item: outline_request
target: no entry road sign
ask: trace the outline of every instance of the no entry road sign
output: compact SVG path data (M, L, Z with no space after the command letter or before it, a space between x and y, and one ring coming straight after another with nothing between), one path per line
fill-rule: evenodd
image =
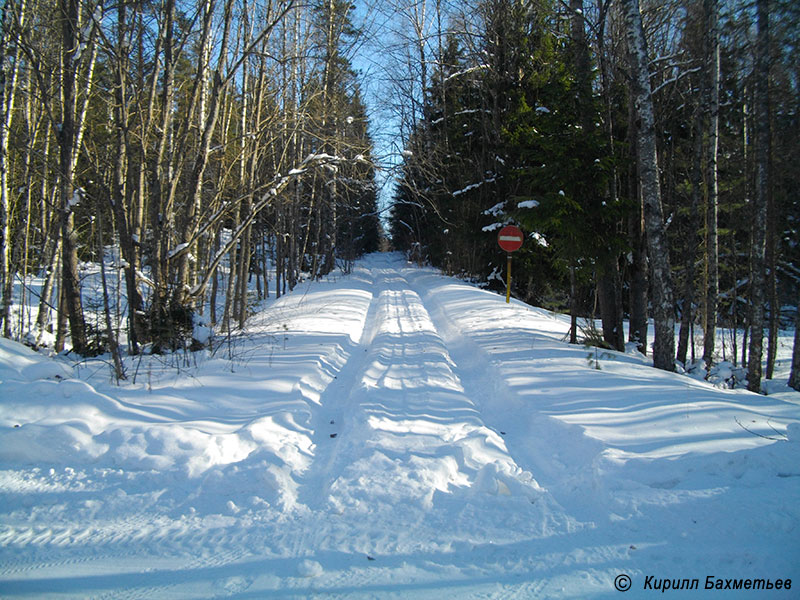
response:
M500 230L498 236L498 244L505 252L513 252L517 250L522 246L524 239L523 232L518 227L511 225L507 225Z
M511 225L507 225L500 230L498 234L498 243L501 248L507 252L507 271L506 282L507 286L506 295L506 303L510 303L511 277L511 253L517 250L522 246L524 239L523 233L518 227Z

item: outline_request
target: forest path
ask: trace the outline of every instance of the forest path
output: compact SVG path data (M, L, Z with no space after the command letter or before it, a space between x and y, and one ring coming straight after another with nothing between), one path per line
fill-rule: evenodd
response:
M796 554L775 548L796 548L798 444L767 439L788 434L787 425L800 422L797 402L727 390L650 368L642 357L565 345L566 319L410 264L399 254L375 254L356 262L351 273L300 284L293 292L261 305L245 330L210 352L136 357L139 379L117 387L108 381L106 364L89 362L68 379L51 377L57 363L11 342L0 342L0 590L2 597L127 598L300 598L326 596L354 598L607 598L619 573L629 573L641 588L644 573L694 573L701 562L717 573L796 573ZM750 549L745 555L730 554L733 546Z
M541 532L541 510L551 515L561 512L532 474L520 467L509 453L502 434L488 426L480 408L479 389L466 389L459 373L468 373L469 367L458 367L422 298L409 281L415 271L392 255L371 257L355 276L367 282L372 296L361 334L344 365L321 394L311 426L314 431L314 461L299 478L298 501L318 514L338 516L337 522L310 520L297 546L325 545L325 540L336 535L335 529L351 518L368 515L373 527L352 543L368 554L405 553L429 536L432 518L443 545L451 544L470 524L446 518L451 506L477 503L507 503L510 496L524 508L499 520L488 519L485 526L498 532L514 521L521 530ZM391 525L399 519L408 525L400 531ZM375 531L381 531L381 540L374 539Z

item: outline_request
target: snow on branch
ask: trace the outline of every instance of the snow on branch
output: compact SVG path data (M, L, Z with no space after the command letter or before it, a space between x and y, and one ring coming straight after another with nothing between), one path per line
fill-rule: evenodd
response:
M503 214L505 207L506 201L501 201L488 209L484 210L482 214L487 215L494 216L496 217Z
M353 159L321 153L308 155L297 167L292 169L287 176L276 174L270 182L262 188L266 190L253 205L249 213L239 225L233 231L229 240L218 251L209 265L202 279L190 292L190 296L198 296L204 292L211 278L226 254L237 244L240 237L252 223L258 214L277 197L280 192L287 187L292 180L304 174L312 167L318 167L347 162L353 162L370 163L361 155ZM192 237L191 241L180 245L170 254L169 258L173 259L187 252L191 246L199 237L202 233L210 228L211 224L207 224ZM227 211L222 210L215 216L214 221L219 220Z
M675 83L687 75L701 71L703 67L696 67L679 73L674 77L670 79L663 82L652 91L652 94L655 94L665 87L671 84Z
M168 259L171 259L180 253L187 249L190 244L188 243L181 243L173 249L168 252Z
M517 208L535 208L539 206L539 202L535 200L524 200L526 201L519 202L517 206Z
M454 116L469 114L473 114L477 113L482 112L489 114L492 112L486 109L463 109L465 110L458 111L454 113L453 112Z
M798 283L800 283L800 269L789 263L781 260L776 268L783 273L788 277Z
M263 197L254 204L246 224L250 224L255 217L293 178L301 176L314 166L324 166L346 162L353 163L370 163L362 154L352 159L321 153L308 155L296 168L291 169L286 177L278 174L272 180L261 189L267 189ZM193 234L189 240L179 244L168 253L168 260L175 260L188 253L193 244L217 223L229 214L229 210L238 206L238 202L231 202L223 205L223 207L213 215ZM230 245L220 250L226 252ZM246 226L241 228L240 236L244 230ZM235 236L234 241L239 238Z
M493 177L473 184L471 184L460 190L454 191L452 194L454 197L462 194L477 188L487 183L492 183L496 181L496 178Z
M487 64L482 64L454 73L445 78L444 81L446 83L455 78L465 75L467 75L480 70L488 69L491 67Z

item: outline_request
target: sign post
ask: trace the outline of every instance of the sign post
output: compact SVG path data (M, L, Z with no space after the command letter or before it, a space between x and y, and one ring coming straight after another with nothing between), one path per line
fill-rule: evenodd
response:
M511 225L507 225L500 230L498 234L498 243L501 248L507 252L507 275L506 279L507 283L506 303L510 303L511 273L511 253L517 250L521 247L524 240L524 234L518 227Z
M511 255L509 252L507 255L507 286L506 299L506 303L510 303L510 298L511 276L512 278L511 272L511 268L512 260Z

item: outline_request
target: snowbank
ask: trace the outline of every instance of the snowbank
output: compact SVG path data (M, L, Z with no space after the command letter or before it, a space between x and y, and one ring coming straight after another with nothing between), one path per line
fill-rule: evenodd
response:
M253 318L248 331L213 351L127 359L131 380L116 387L101 360L72 367L0 338L0 589L4 596L114 597L302 597L326 592L340 597L583 598L615 596L614 582L622 573L631 577L633 597L642 597L648 577L736 577L800 578L800 503L800 394L785 391L765 397L651 369L642 355L591 351L562 342L569 322L563 317L491 294L427 269L412 268L398 255L374 255L358 263L350 276L303 285Z

